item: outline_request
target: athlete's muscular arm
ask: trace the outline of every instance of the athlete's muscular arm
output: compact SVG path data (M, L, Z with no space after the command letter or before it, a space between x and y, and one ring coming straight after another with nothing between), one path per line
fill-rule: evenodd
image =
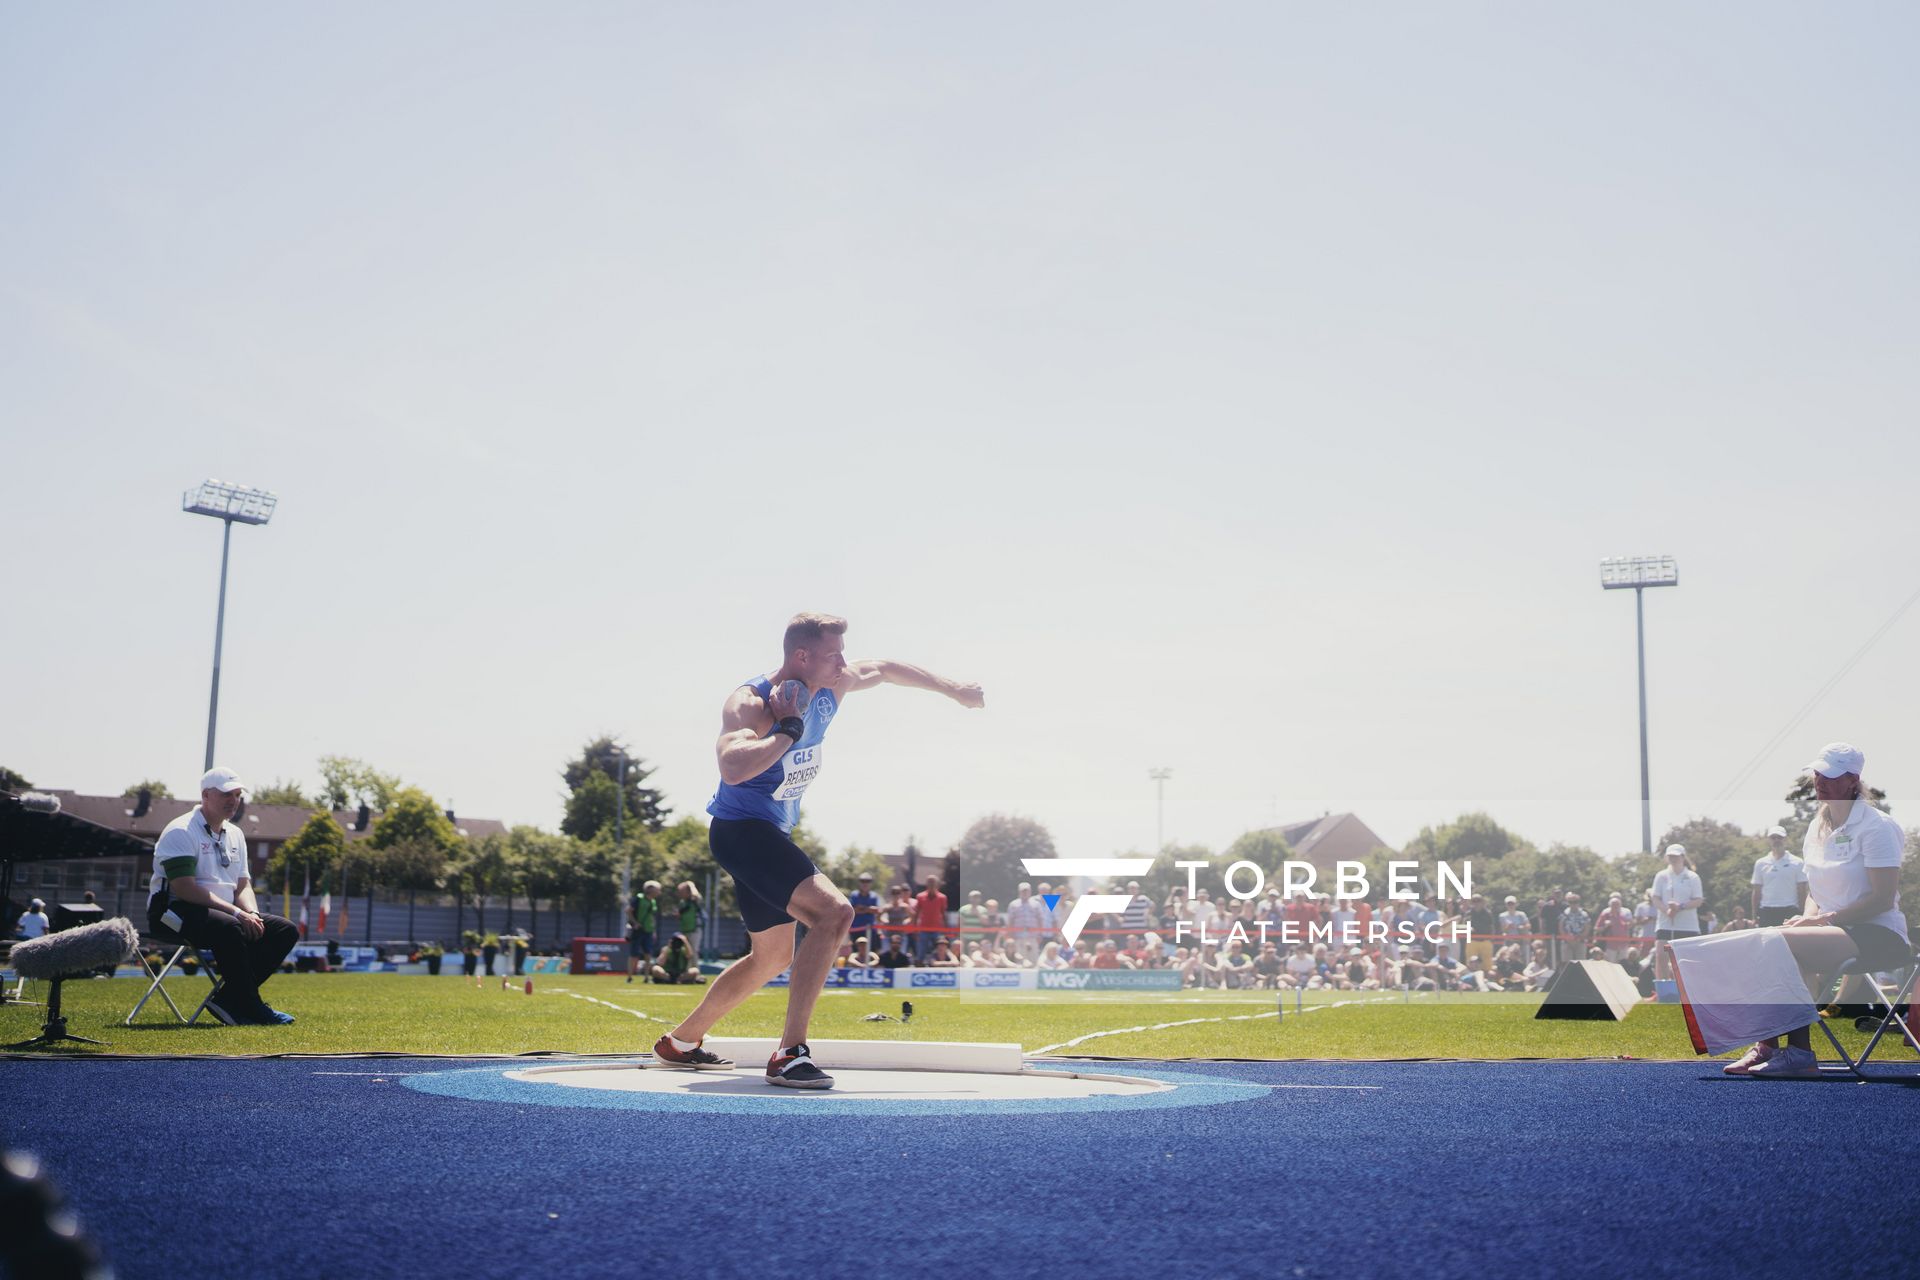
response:
M885 684L924 689L940 693L969 708L984 707L984 692L978 683L963 683L945 678L913 665L892 660L872 659L848 663L846 693Z
M723 781L736 785L747 781L774 765L795 743L787 734L772 731L780 717L801 715L800 707L785 705L784 690L776 691L771 704L748 687L740 687L730 696L723 710L723 730L717 745L718 762Z

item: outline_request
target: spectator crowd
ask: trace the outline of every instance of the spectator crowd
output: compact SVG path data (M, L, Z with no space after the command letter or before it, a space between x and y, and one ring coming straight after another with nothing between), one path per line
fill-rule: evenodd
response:
M1389 899L1383 896L1350 900L1270 888L1260 898L1244 899L1176 888L1157 901L1134 882L1090 890L1127 898L1123 912L1094 916L1074 943L1059 936L1074 903L1062 884L1022 882L1004 903L973 889L954 907L933 876L917 892L901 883L878 895L867 873L849 895L856 916L838 964L849 967L1164 970L1179 972L1182 986L1195 989L1544 991L1564 964L1579 959L1616 961L1650 994L1660 941L1781 923L1805 906L1806 872L1778 826L1769 833L1772 850L1755 864L1750 901L1730 905L1724 922L1703 900L1700 879L1682 845L1668 846L1665 867L1645 889L1611 891L1603 903L1588 904L1578 892L1555 890L1524 904L1516 894L1490 897Z

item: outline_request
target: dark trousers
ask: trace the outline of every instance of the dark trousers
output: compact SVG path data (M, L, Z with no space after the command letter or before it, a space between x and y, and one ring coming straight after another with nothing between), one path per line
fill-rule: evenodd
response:
M1773 927L1783 925L1785 921L1800 913L1801 907L1771 907L1761 906L1758 911L1757 924L1762 927Z
M229 1000L242 1007L259 1000L259 986L277 971L300 937L297 926L284 918L262 914L264 930L260 938L248 938L232 916L201 905L174 900L164 891L151 899L147 916L152 932L169 932L169 924L162 918L170 911L180 919L181 926L170 929L196 947L212 951L222 987L222 1004Z

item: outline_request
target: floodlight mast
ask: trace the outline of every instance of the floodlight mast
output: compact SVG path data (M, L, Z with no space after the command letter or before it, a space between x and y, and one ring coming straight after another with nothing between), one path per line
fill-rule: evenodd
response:
M225 601L228 573L231 531L234 523L266 525L277 507L277 496L267 491L210 479L183 494L182 511L220 519L223 523L223 541L209 714L204 769L212 769L214 762L218 699L222 658Z
M1606 590L1631 588L1635 591L1638 673L1642 836L1643 853L1652 853L1644 628L1644 589L1651 587L1676 586L1678 582L1677 562L1671 555L1605 558L1600 562L1602 587Z
M1156 783L1157 797L1156 839L1155 858L1165 849L1164 831L1164 783L1173 776L1171 768L1150 768L1149 778Z

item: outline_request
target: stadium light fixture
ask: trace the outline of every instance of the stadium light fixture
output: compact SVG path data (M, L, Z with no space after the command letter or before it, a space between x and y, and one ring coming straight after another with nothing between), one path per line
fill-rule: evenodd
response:
M224 623L224 609L228 572L231 532L233 524L265 525L270 521L277 507L277 496L268 491L211 479L183 493L182 510L188 513L217 518L223 522L223 543L208 728L203 769L212 769L214 759Z
M1644 590L1651 587L1677 586L1679 579L1676 559L1669 555L1602 558L1600 563L1601 583L1604 590L1631 589L1635 590L1638 669L1642 834L1643 854L1652 852L1650 801L1644 624Z

